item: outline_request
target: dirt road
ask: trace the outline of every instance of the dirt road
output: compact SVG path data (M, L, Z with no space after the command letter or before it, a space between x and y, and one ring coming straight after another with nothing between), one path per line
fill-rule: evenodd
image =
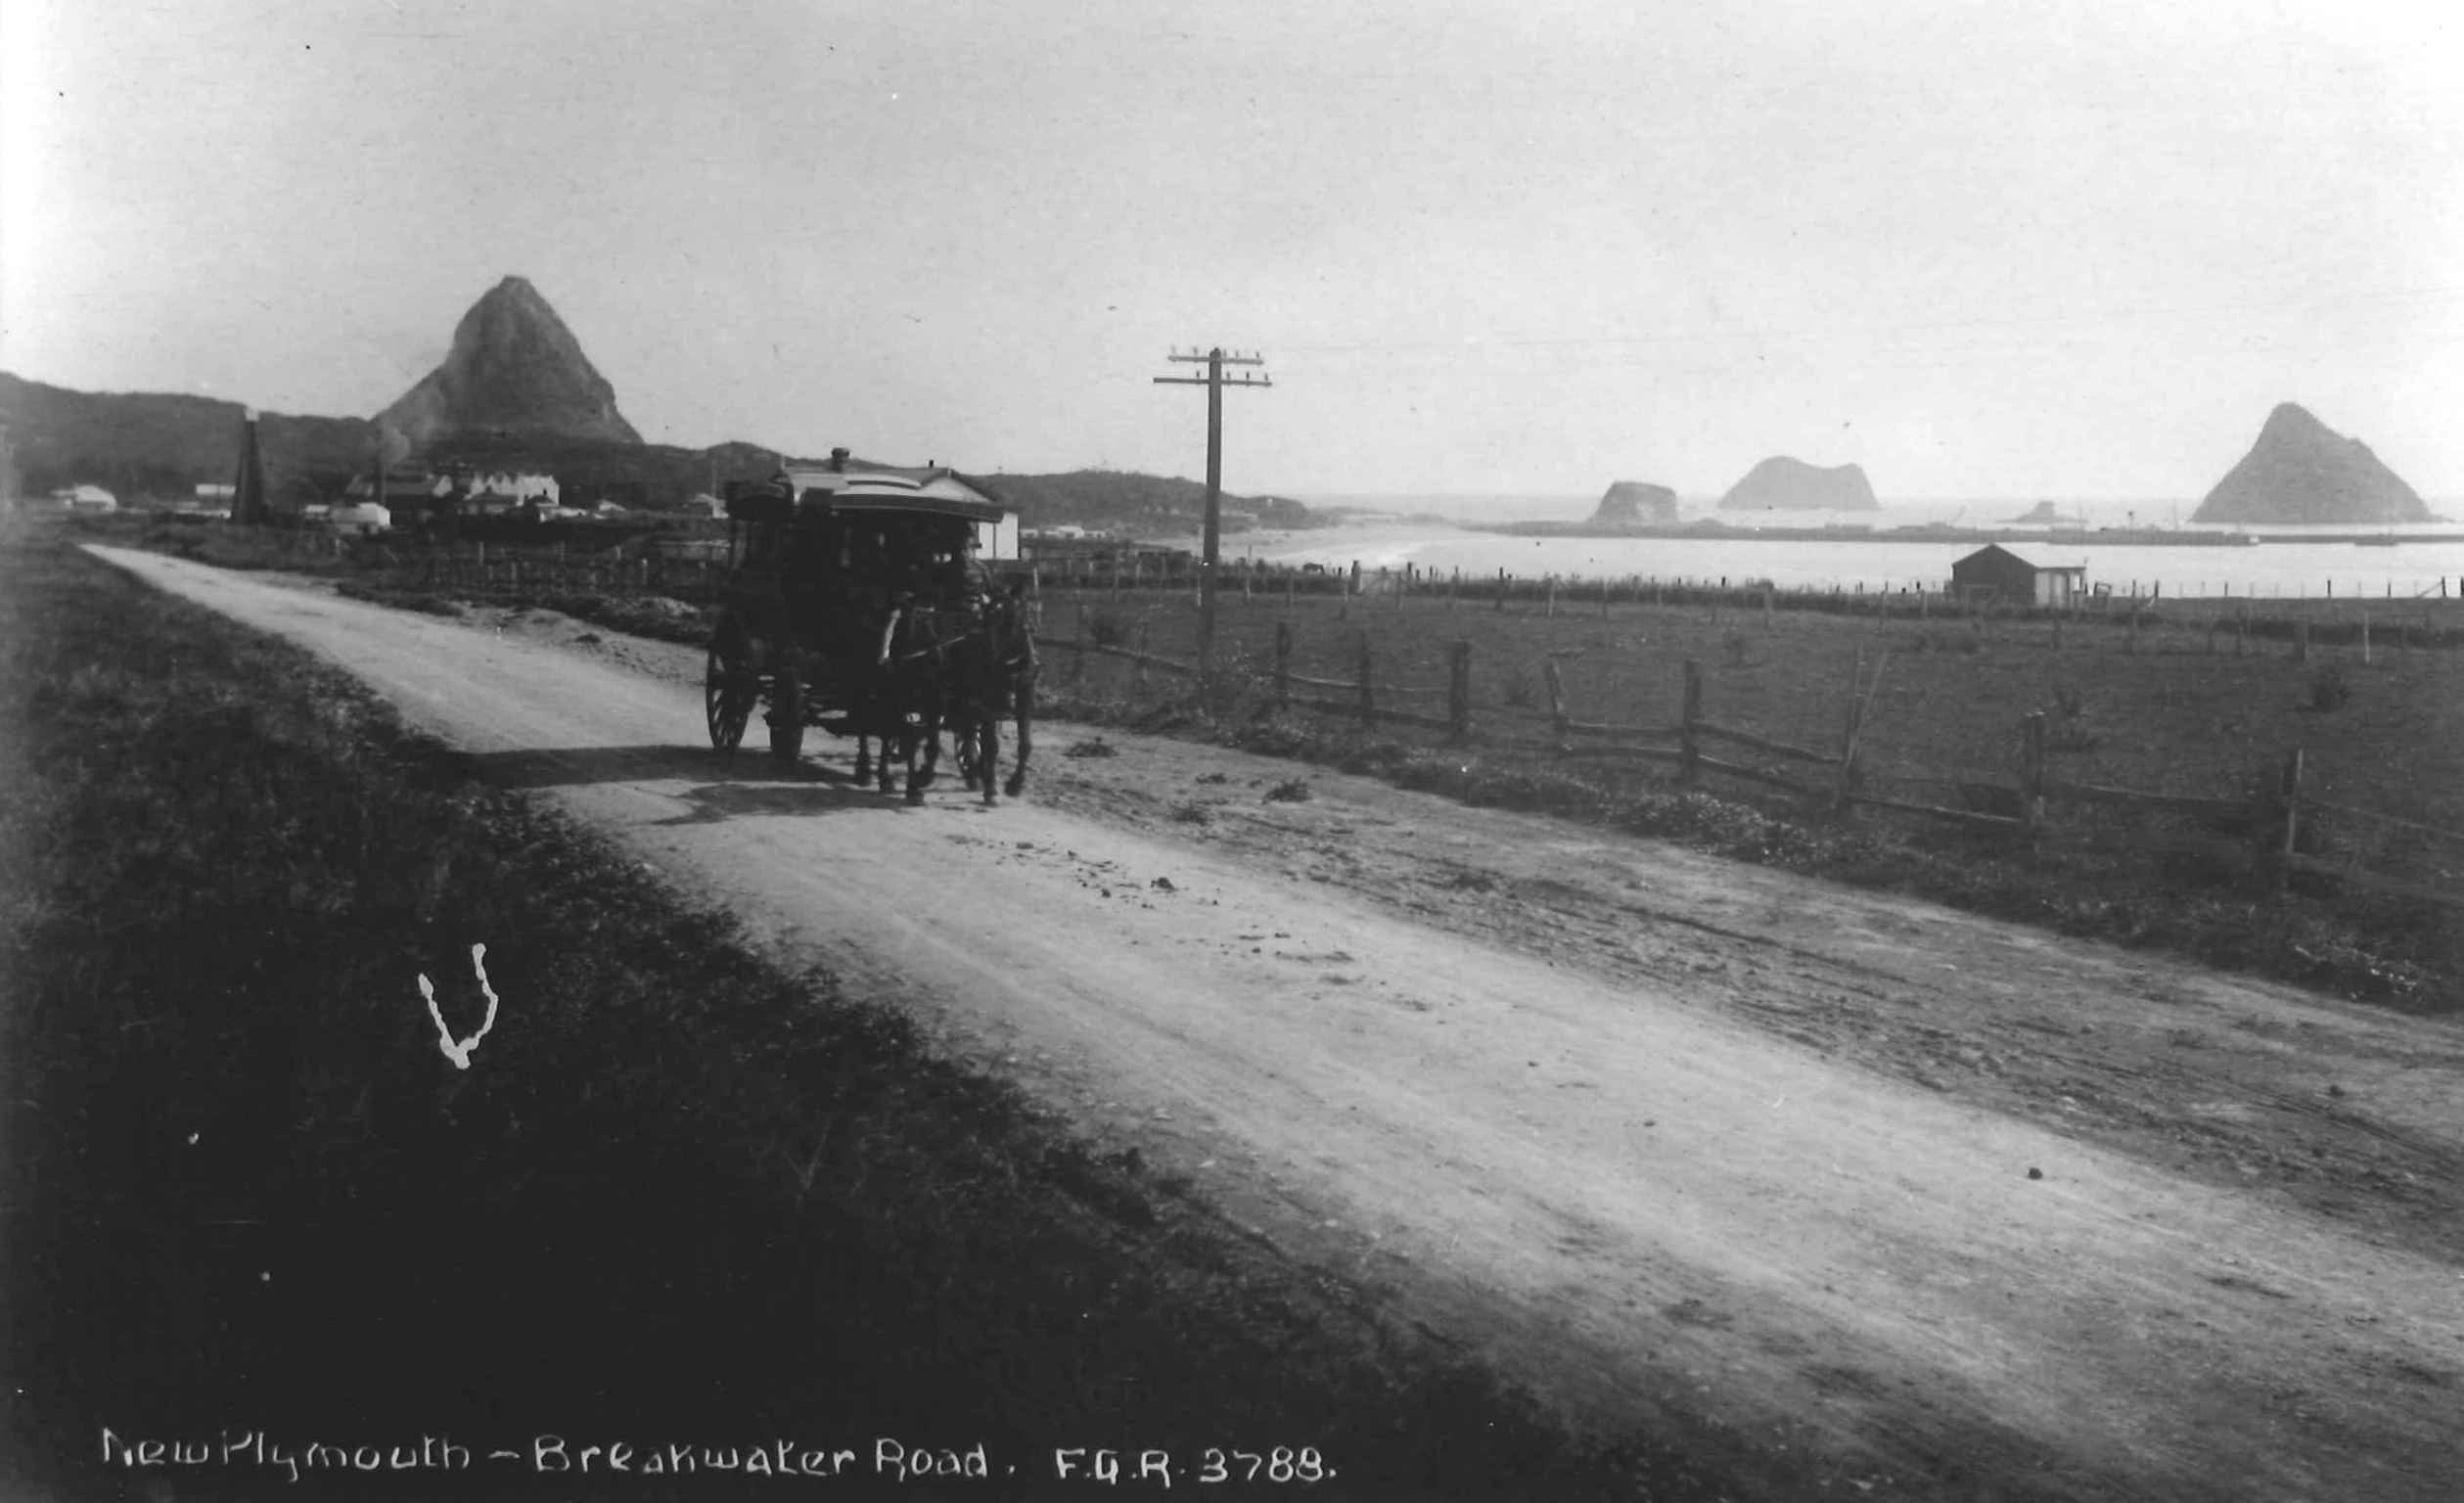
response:
M1781 874L1213 749L1112 734L1047 726L1030 797L987 812L951 786L917 810L851 788L827 738L796 778L751 751L723 758L703 741L697 656L539 616L447 620L383 611L298 584L113 551L142 577L322 651L509 783L542 791L693 890L746 913L766 941L915 1010L946 1042L1201 1192L1300 1257L1479 1352L1589 1429L1640 1428L1757 1456L1772 1489L1871 1497L2455 1498L2464 1483L2464 1030ZM1314 797L1270 803L1261 793L1300 775Z

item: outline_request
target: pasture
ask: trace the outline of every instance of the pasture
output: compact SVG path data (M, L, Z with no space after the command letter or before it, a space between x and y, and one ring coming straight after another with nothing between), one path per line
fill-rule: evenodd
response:
M2379 616L2365 650L2356 610L2316 603L2240 630L2237 616L2179 603L2141 617L1960 615L1941 606L1764 610L1755 594L1670 604L1519 597L1495 603L1427 595L1351 597L1225 591L1217 655L1228 684L1209 706L1184 676L1117 657L1046 651L1044 697L1052 712L1168 724L1359 765L1384 762L1408 780L1488 801L1531 802L2100 937L2184 949L2213 961L2429 1009L2464 1005L2457 978L2462 910L2425 897L2391 895L2306 872L2276 882L2263 824L2294 751L2304 755L2302 853L2464 901L2464 602L2420 602L2405 610L2409 641ZM1786 827L1785 839L1706 818L1664 762L1564 754L1550 715L1550 665L1573 719L1668 732L1679 723L1686 662L1700 664L1703 717L1773 742L1837 755L1854 682L1871 691L1858 726L1860 789L1910 803L1985 809L2017 789L2029 714L2042 712L2047 772L2065 783L2249 806L2250 816L2056 802L2032 842L2002 838L1942 818L1863 808L1835 820L1828 802L1710 774L1697 787ZM1195 659L1196 609L1188 591L1045 590L1045 639L1089 639L1185 664ZM1322 707L1293 713L1274 702L1279 626L1291 676L1354 685L1365 650L1378 702L1444 719L1455 643L1469 644L1471 735L1347 716L1346 690L1305 690ZM1807 775L1820 795L1836 773L1827 766Z

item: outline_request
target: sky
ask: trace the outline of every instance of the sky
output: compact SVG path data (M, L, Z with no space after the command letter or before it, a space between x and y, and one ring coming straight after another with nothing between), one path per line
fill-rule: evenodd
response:
M647 439L697 447L728 439L996 473L1093 467L1203 475L1204 391L1152 384L1176 348L1255 349L1274 387L1226 393L1224 485L1235 493L1593 495L1620 478L1715 496L1767 455L1862 466L1883 497L2198 498L2244 453L2274 403L2297 400L2435 498L2464 497L2464 32L2446 7L2360 0L1993 0L1989 3L1483 0L906 3L371 0L9 0L0 7L0 369L76 389L196 391L284 412L372 416L440 360L460 313L506 274L526 276L561 313Z

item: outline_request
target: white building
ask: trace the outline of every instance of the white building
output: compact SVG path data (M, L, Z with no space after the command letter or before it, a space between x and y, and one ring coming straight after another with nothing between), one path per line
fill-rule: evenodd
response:
M561 505L561 485L552 474L521 468L498 468L459 465L449 471L453 490L463 498L464 509L485 513L519 510L524 505L535 502L543 510Z

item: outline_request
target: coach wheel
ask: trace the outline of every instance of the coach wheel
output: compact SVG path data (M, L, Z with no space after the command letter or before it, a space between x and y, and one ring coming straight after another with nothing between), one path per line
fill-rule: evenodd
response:
M740 745L758 693L757 678L745 659L741 645L727 639L714 639L707 651L706 669L706 713L711 745L720 752L732 752Z

